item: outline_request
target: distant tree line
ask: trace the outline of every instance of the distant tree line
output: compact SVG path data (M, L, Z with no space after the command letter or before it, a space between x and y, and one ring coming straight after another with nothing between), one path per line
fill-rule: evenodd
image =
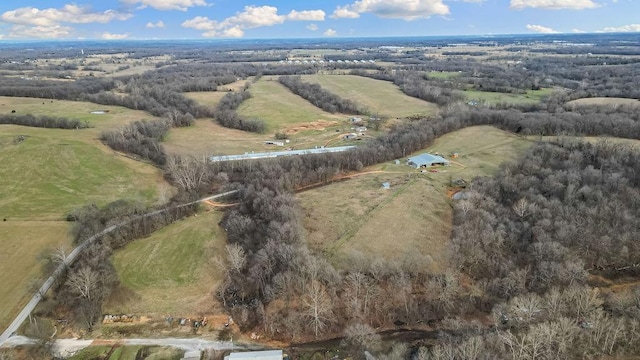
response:
M16 115L2 114L0 117L0 124L9 124L33 127L60 129L80 129L89 128L90 126L88 122L75 119L71 119L58 117L44 116L35 116L30 114L24 115Z
M317 107L323 110L332 113L359 114L363 114L366 112L359 107L356 103L348 99L344 99L339 96L324 89L318 83L309 83L303 82L300 76L280 76L278 79L280 83L284 85L295 94L302 97Z

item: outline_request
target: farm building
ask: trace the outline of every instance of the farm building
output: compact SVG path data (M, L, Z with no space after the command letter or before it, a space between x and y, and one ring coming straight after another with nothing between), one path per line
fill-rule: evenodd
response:
M415 168L428 167L438 165L448 165L449 161L444 158L440 156L439 156L426 153L418 155L409 158L407 164Z
M271 350L269 351L260 351L244 352L240 352L232 353L224 357L225 360L283 360L283 350Z

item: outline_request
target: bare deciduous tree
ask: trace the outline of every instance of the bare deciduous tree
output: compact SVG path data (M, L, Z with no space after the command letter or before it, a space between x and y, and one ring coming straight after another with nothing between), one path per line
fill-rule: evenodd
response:
M227 244L226 247L227 254L227 258L229 262L229 267L232 272L236 272L238 273L242 271L246 263L247 259L245 250L238 244Z
M330 297L320 282L316 281L312 281L307 288L307 293L303 298L304 309L303 314L314 330L315 337L317 338L322 331L333 321L334 317L333 308L333 304Z
M72 292L80 297L91 301L95 294L93 293L98 289L99 274L89 267L84 267L80 268L77 272L72 273L69 278L67 283L70 287Z

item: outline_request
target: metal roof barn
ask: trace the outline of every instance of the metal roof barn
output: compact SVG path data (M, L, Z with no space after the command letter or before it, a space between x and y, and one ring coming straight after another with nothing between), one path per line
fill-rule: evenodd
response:
M334 147L297 150L255 153L247 153L240 155L227 155L210 157L210 162L217 162L232 161L256 159L273 158L283 156L302 155L315 154L330 153L347 151L356 148L356 146L342 146L340 147Z
M449 161L442 157L426 153L418 155L409 158L407 164L415 168L426 167L437 165L448 165Z
M272 350L270 351L262 351L244 352L240 352L232 353L227 356L225 356L225 360L283 360L283 350Z

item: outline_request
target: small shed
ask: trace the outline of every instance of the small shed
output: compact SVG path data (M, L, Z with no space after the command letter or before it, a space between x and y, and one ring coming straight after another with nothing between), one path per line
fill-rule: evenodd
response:
M382 188L385 189L390 189L390 182L383 182L382 184Z
M351 140L357 138L358 135L355 133L350 133L343 136L345 137L342 137L346 140Z
M417 155L409 158L407 164L417 169L418 168L429 167L439 165L446 166L444 165L449 165L449 161L444 158L440 156L434 155L427 153Z
M240 352L235 352L228 355L224 357L224 360L283 360L283 350L270 350L268 351L262 351Z

